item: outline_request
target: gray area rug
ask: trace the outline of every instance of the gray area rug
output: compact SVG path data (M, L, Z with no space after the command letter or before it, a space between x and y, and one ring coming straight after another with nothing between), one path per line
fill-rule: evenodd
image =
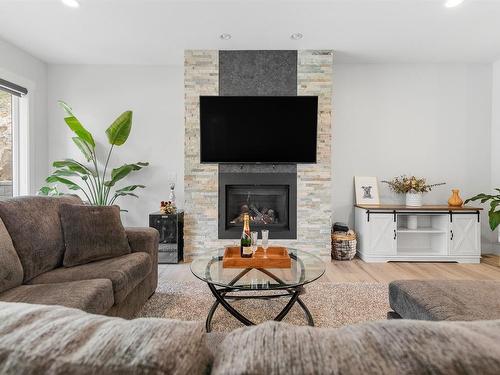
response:
M361 322L386 319L386 315L389 309L387 284L377 283L346 283L316 282L306 286L306 294L301 297L309 309L318 327L337 327ZM208 312L215 299L205 283L196 281L182 282L163 281L160 279L158 289L137 315L137 317L151 317L187 320L205 320ZM289 299L282 298L273 300L246 300L230 302L234 307L249 319L257 323L274 318L281 310ZM229 314L223 307L219 305L212 322L213 331L228 332L243 325ZM303 312L296 303L283 321L299 325L307 325Z

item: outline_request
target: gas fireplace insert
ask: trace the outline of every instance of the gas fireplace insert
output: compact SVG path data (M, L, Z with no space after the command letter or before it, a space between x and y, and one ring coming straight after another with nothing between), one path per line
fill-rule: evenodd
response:
M249 213L251 230L260 232L261 229L268 229L270 239L296 239L296 209L297 205L296 198L297 181L296 168L291 168L280 166L277 171L273 166L229 166L219 171L219 239L238 239L241 234L244 214Z

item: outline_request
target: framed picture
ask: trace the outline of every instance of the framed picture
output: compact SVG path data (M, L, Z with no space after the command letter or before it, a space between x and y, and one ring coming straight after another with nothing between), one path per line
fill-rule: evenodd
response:
M356 176L354 177L356 200L356 204L370 204L375 205L380 204L379 195L378 185L376 177L367 177Z

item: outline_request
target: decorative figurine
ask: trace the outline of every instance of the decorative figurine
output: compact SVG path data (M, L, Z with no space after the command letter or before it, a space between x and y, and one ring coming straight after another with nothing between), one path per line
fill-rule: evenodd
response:
M169 202L171 202L175 207L175 202L176 198L175 193L175 183L171 183L170 186Z

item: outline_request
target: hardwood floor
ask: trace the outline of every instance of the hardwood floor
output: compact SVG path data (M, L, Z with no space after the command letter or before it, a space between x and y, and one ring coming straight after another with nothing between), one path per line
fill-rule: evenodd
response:
M325 275L318 281L345 282L378 282L387 283L394 280L401 279L434 279L477 280L500 280L500 268L486 264L427 263L394 262L386 263L366 263L357 258L351 261L334 261L324 260L327 263ZM173 265L160 265L159 270L163 280L182 281L191 281L198 280L192 274L189 267L189 263L184 263Z

